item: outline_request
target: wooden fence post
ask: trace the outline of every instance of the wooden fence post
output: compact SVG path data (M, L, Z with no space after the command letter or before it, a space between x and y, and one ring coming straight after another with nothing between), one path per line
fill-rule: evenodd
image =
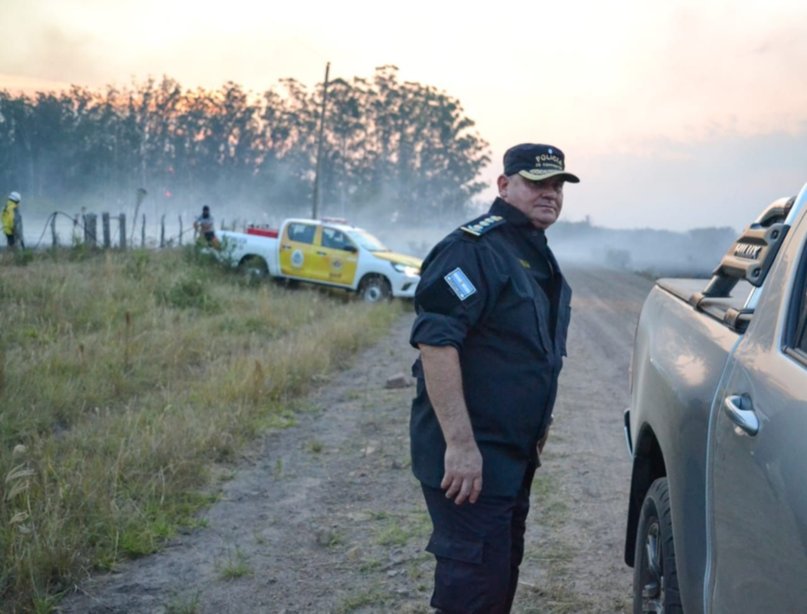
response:
M119 247L122 251L126 249L126 218L125 213L119 213Z
M88 213L83 215L84 231L84 241L86 246L93 248L97 247L97 215L93 213Z
M141 248L145 248L145 234L146 218L145 214L142 215L141 236Z
M183 242L183 229L182 216L180 215L178 216L179 224L179 231L178 242L179 246L182 246Z
M110 219L109 212L103 212L102 217L103 247L108 250L111 246Z
M160 241L159 246L161 249L165 247L165 214L161 215L160 228L161 226L160 233Z
M52 239L52 247L55 248L58 246L58 236L56 232L55 224L56 220L56 214L54 213L51 217L50 225L51 229Z

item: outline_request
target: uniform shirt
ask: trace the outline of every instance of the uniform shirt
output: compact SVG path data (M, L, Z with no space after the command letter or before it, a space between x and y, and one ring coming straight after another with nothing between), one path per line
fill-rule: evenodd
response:
M474 435L483 457L483 496L515 496L529 464L537 460L536 444L548 427L555 398L570 316L571 291L547 245L543 231L534 228L526 215L497 197L488 214L447 235L424 260L415 299L416 317L409 340L412 345L453 346L458 350L465 398ZM413 472L425 484L438 489L444 473L445 441L426 390L420 357L412 367L419 384L412 406L410 429Z

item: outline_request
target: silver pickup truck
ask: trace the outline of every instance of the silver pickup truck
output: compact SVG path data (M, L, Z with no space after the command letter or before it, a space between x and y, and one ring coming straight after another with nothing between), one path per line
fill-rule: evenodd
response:
M807 612L807 338L807 184L796 197L776 200L747 228L723 258L710 280L659 279L643 306L636 333L631 370L631 405L625 413L626 435L633 462L624 561L634 568L634 612L732 613Z

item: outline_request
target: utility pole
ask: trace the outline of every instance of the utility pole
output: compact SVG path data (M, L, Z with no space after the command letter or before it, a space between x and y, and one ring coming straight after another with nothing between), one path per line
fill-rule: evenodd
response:
M329 80L329 70L330 64L329 61L326 65L325 75L320 113L315 172L313 191L312 218L317 220L318 216L319 184L321 165L322 146L324 129L325 116L327 96L327 92Z

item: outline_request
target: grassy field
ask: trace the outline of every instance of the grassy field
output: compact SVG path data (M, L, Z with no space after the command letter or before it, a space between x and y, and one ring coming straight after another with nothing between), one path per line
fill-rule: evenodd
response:
M354 352L381 336L403 308L398 302L369 307L344 294L305 289L291 291L271 283L250 285L189 250L92 253L78 249L31 255L0 254L0 602L7 611L50 611L60 592L90 570L109 568L122 558L150 553L181 527L195 526L197 511L215 498L210 484L215 467L233 460L241 447L262 432L294 423L295 400L329 371L340 367Z

